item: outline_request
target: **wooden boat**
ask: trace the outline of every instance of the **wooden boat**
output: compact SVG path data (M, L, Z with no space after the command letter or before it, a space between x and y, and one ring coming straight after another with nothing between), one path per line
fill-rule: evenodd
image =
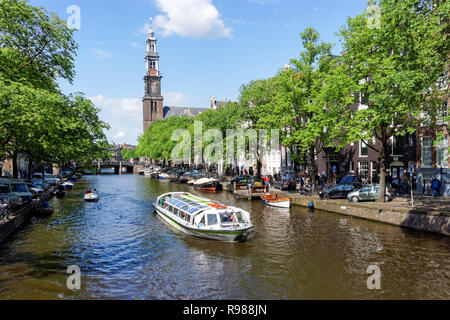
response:
M215 179L202 178L194 182L194 188L199 190L208 191L214 192L220 190L222 186L221 185L219 181Z
M245 241L253 228L249 213L237 207L229 207L211 200L192 195L192 194L180 192L162 194L154 204L157 215L170 225L176 229L187 234L207 239L232 242L239 241Z
M284 198L277 195L270 194L266 194L261 196L262 201L267 205L280 208L290 208L291 204L291 199L289 198Z

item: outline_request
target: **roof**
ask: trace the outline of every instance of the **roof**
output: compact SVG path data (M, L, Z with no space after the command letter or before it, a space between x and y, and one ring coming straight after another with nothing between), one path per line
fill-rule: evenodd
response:
M181 116L185 115L192 116L197 116L201 113L206 111L210 109L206 108L196 107L175 107L165 106L164 109L163 114L163 118L169 118L175 116Z

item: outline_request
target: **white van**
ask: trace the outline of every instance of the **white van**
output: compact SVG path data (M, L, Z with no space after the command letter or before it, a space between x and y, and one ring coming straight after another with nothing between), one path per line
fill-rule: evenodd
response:
M30 192L28 188L27 183L19 179L7 178L0 178L0 183L3 187L2 188L4 192L4 194L9 195L15 197L20 197L22 200L22 204L25 205L31 203L33 199L32 197L32 193Z

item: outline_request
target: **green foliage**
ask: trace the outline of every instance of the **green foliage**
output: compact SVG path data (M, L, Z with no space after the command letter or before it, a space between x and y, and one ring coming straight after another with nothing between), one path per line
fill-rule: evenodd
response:
M56 79L62 78L72 82L74 75L74 59L77 46L73 38L73 31L67 28L66 23L53 14L48 14L45 9L31 6L26 1L12 0L0 0L0 153L14 159L20 152L33 161L44 162L63 163L74 160L78 163L88 163L96 158L105 156L107 144L103 130L108 128L107 124L101 121L98 116L99 110L80 93L65 96L59 91Z
M136 159L135 150L131 150L126 148L123 148L121 151L121 155L123 160L129 161L131 159Z
M339 32L343 38L343 47L346 53L343 57L343 67L347 68L346 73L355 83L368 108L355 111L351 121L344 127L350 139L354 141L365 140L370 147L380 153L381 171L381 184L380 201L384 201L385 166L388 141L393 135L403 135L407 132L414 132L418 124L418 118L421 113L435 114L437 106L442 106L442 92L437 85L439 78L445 77L449 54L448 27L449 3L444 1L426 0L407 0L401 1L383 0L378 3L381 14L380 28L369 28L367 21L368 17L367 13L349 19L346 26ZM381 142L381 148L368 142L377 137ZM368 3L375 6L375 0Z

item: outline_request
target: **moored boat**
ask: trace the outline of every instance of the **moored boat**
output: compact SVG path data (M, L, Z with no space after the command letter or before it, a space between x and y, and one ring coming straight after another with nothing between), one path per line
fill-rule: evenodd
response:
M160 173L162 174L159 174L158 178L162 180L169 180L170 178L170 176L169 175L165 173Z
M198 197L188 193L178 192L161 195L154 204L157 213L163 220L178 230L190 235L208 239L233 242L238 241L245 241L253 228L250 218L250 214L242 209L234 207L229 207L208 199Z
M262 201L267 205L280 208L290 208L291 204L291 199L289 198L279 197L281 196L270 194L266 194L261 196Z
M203 178L194 182L194 188L197 189L207 191L213 191L211 192L218 191L221 187L221 185L218 180L214 179Z

